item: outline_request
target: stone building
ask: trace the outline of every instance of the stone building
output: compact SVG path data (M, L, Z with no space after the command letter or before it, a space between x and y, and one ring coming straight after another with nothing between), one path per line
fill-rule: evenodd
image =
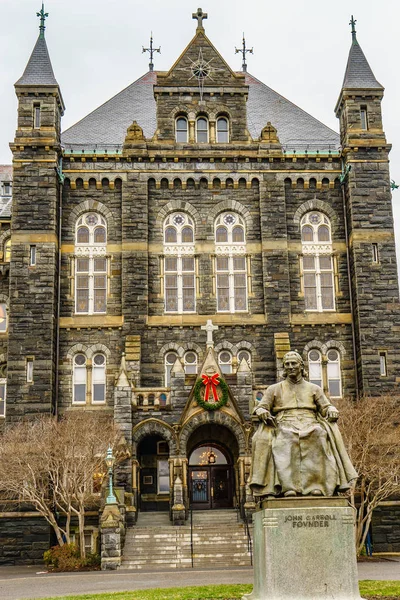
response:
M251 462L252 409L265 390L280 377L283 353L291 348L303 354L311 381L320 384L333 400L344 395L379 394L397 389L400 364L399 301L388 158L390 149L382 125L381 102L385 90L373 74L353 31L349 58L335 110L341 131L339 135L246 72L234 72L204 33L205 14L199 8L195 36L167 72L151 70L65 132L60 131L65 104L51 65L43 27L23 74L15 86L18 102L18 126L11 147L14 159L10 262L9 231L1 218L2 277L1 302L8 306L8 326L1 336L2 381L7 375L7 394L3 414L8 422L38 414L97 409L113 414L132 446L132 458L117 474L117 486L125 488L129 512L169 511L173 522L183 522L189 506L208 509L252 505L246 484ZM205 391L221 406L216 411L204 406ZM214 391L210 378L217 372L221 382Z

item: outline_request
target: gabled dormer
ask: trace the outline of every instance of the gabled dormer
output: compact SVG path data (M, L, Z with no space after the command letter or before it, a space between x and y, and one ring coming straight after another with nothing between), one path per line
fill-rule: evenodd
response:
M350 22L352 29L352 42L342 87L335 110L336 115L340 121L341 144L343 148L366 147L381 147L387 143L383 129L381 103L384 93L384 88L377 80L358 42L355 27L356 21L352 18Z
M199 8L193 16L198 22L196 34L168 72L158 72L154 92L157 105L157 126L156 139L171 141L180 144L197 144L202 147L209 145L222 144L250 140L246 120L246 103L248 95L248 86L245 82L245 73L234 73L205 34L203 20L208 16Z

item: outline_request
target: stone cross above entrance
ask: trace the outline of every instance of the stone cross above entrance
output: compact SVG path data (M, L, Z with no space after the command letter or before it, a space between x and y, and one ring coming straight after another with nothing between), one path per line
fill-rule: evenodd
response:
M197 19L198 23L197 28L197 30L204 31L203 20L203 19L207 19L208 17L207 13L203 13L202 9L200 8L198 8L197 13L193 13L192 16L193 19Z
M213 348L214 346L213 333L215 330L218 330L218 326L213 325L211 319L207 320L207 321L205 326L201 326L201 330L205 330L207 333L207 340L206 344L207 348Z

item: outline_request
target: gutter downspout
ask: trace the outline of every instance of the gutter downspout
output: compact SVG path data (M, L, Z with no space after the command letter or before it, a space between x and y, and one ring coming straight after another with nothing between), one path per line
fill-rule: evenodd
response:
M56 353L55 376L55 397L54 416L57 418L58 414L59 384L59 371L60 339L60 317L61 295L61 252L62 230L62 194L64 181L65 177L62 172L62 154L60 155L58 168L57 166L56 169L59 184L59 216L58 247L58 287L57 291L56 330Z
M340 177L340 181L342 193L344 223L346 243L346 250L347 266L349 286L349 298L351 314L353 358L354 362L355 386L356 400L359 400L359 381L358 374L357 357L355 333L354 311L353 304L352 283L351 276L350 255L349 248L348 227L346 206L345 183L348 175L351 169L351 165L347 165L347 169L342 158L342 173Z

